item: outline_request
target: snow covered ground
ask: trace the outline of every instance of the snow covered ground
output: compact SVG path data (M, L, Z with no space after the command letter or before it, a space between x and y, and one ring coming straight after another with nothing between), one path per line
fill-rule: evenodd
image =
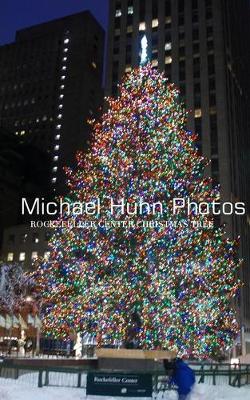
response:
M38 388L33 385L28 385L25 381L19 382L8 379L0 378L0 399L3 400L86 400L86 393L84 389L49 387ZM204 384L197 384L194 389L190 400L246 400L250 398L250 385L239 389L228 386L215 386ZM176 400L177 396L174 391L164 393L164 398L161 393L156 400ZM127 398L120 398L88 396L87 400L124 400Z

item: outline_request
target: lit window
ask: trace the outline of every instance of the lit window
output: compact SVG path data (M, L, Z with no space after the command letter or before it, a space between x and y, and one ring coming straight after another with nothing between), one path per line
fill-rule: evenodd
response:
M65 44L69 43L69 39L67 37L64 41Z
M25 261L25 252L20 252L19 257L19 261Z
M195 118L200 118L202 116L202 112L201 109L196 109L195 112Z
M25 130L22 130L20 133L21 136L25 135L26 131L25 133Z
M37 251L33 251L31 257L32 260L34 260L38 258L38 252Z
M126 73L130 72L132 68L130 67L132 66L126 66L125 71Z
M35 103L35 99L33 98L32 97L31 103L34 104Z
M159 23L158 19L153 19L152 22L152 28L154 28L158 27Z
M62 91L65 87L65 85L61 85L60 88Z
M62 114L58 114L57 118L60 119L62 118Z
M44 253L44 257L47 261L50 255L50 252L48 251L47 251Z
M95 70L97 67L96 63L93 61L91 65L92 65Z
M63 108L63 105L61 104L59 104L58 108L61 109Z
M53 166L53 172L57 172L58 168L56 165L54 168Z
M58 156L54 156L53 159L55 162L58 161L59 156L58 158Z
M37 233L34 233L33 236L33 242L35 243L39 243L39 237Z
M67 68L68 67L64 66L63 65L62 70L66 70Z
M59 134L55 136L56 141L57 140L60 140L60 135Z
M152 63L153 67L159 66L158 65L158 60L153 60Z
M36 118L36 122L39 123L40 119L38 118Z
M129 6L128 9L128 14L131 15L132 15L134 11L133 6Z
M17 132L16 130L15 135L18 136L19 134L18 130Z
M145 31L146 29L146 23L145 22L141 22L139 25L139 31Z
M60 94L59 98L62 99L64 98L64 94Z
M42 120L45 121L47 120L47 116L45 116L47 115L43 116Z
M58 178L54 177L52 179L52 183L56 183L57 179Z
M115 15L115 17L120 17L122 14L121 10L119 9L117 9Z
M67 61L67 57L63 57L63 62L66 62Z
M127 33L132 33L133 31L133 26L131 25L130 24L127 28Z
M68 48L64 48L64 51L65 53L68 52Z
M57 146L54 146L54 150L57 151L59 150L59 145L55 145Z
M63 125L60 124L56 125L56 129L60 130L62 126Z
M167 25L168 24L171 24L171 16L167 16L165 21Z
M7 261L13 261L14 257L14 253L8 253L7 257Z
M64 74L62 77L61 75L61 80L65 80L66 76Z
M169 42L165 44L165 51L171 50L172 46L171 42Z
M171 64L172 62L172 57L168 56L166 57L165 58L165 64Z

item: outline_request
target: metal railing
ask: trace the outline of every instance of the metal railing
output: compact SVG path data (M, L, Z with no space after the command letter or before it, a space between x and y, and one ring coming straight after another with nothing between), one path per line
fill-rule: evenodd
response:
M86 376L88 372L106 372L110 373L118 371L107 371L95 370L87 365L82 367L77 366L61 367L35 366L16 364L7 359L0 362L0 380L1 384L8 383L8 379L12 379L17 385L21 384L41 387L46 386L81 388L86 388ZM205 383L213 385L230 385L235 387L239 387L250 384L250 364L241 364L237 365L225 364L196 363L189 364L194 371L196 376L196 382L201 384ZM166 391L170 389L169 384L169 378L163 369L151 371L119 371L119 373L130 374L136 374L151 373L153 378L153 383L154 393L158 393Z

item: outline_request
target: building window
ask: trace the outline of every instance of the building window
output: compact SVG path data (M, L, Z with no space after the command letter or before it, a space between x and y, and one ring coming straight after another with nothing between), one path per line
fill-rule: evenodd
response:
M34 233L33 236L33 242L35 243L39 243L39 237L38 233Z
M34 260L38 258L38 252L37 251L33 251L31 255L31 259Z
M7 261L9 261L10 262L14 260L14 253L11 252L7 254Z
M157 67L158 65L158 60L156 59L155 58L152 62L153 67Z
M119 9L117 9L115 15L116 18L118 18L122 16L122 11Z
M195 112L195 118L201 118L202 116L202 112L200 108L198 109L196 109Z
M59 134L55 136L55 140L60 140L60 135Z
M26 254L24 253L26 252L20 252L19 257L19 261L25 261Z
M157 28L159 24L159 23L158 19L153 19L152 22L152 28Z
M140 22L139 27L139 31L145 31L146 29L146 23L144 22Z
M165 51L168 51L172 49L172 43L171 42L167 42L166 44L165 42Z
M133 15L134 11L133 6L129 6L128 9L128 15Z
M171 14L171 0L165 0L165 14L166 16L170 16Z
M53 159L54 162L57 162L59 158L58 156L54 156Z
M166 56L165 59L165 64L171 64L172 62L172 57L170 56Z
M130 24L127 28L127 33L132 33L133 31L133 26L131 25Z

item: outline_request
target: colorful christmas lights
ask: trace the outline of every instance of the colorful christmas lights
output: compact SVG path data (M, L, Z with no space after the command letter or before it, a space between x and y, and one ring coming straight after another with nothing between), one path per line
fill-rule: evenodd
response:
M84 216L84 220L98 223L95 228L78 228L73 226L57 228L51 242L51 254L48 261L42 261L38 269L37 280L45 302L44 329L49 334L60 337L85 331L95 334L99 346L127 341L128 327L133 325L133 314L139 315L140 323L137 327L136 336L140 347L149 349L162 348L177 350L179 355L210 356L232 345L238 330L235 313L231 307L231 302L241 284L236 276L239 265L236 255L236 243L224 238L223 229L211 228L212 216L187 215L183 209L176 216L166 210L160 218L168 223L162 226L149 223L158 220L156 215L140 215L140 220L148 223L138 225L111 225L99 224L100 220L111 223L114 218L106 207L101 215ZM87 154L79 152L77 156L78 170L66 169L70 191L66 202L90 202L99 197L104 207L111 197L117 200L125 198L132 203L142 198L150 203L161 201L173 202L174 197L189 198L198 202L219 201L219 188L211 189L211 179L204 177L204 169L209 162L200 156L194 145L196 135L184 129L186 114L178 99L179 92L172 84L168 84L166 78L147 64L126 75L121 85L118 99L108 98L109 109L100 122L94 125L95 136L92 147ZM65 214L61 219L65 222L81 222L82 216ZM134 216L117 214L115 221L132 221ZM193 222L200 222L204 225L194 227Z

